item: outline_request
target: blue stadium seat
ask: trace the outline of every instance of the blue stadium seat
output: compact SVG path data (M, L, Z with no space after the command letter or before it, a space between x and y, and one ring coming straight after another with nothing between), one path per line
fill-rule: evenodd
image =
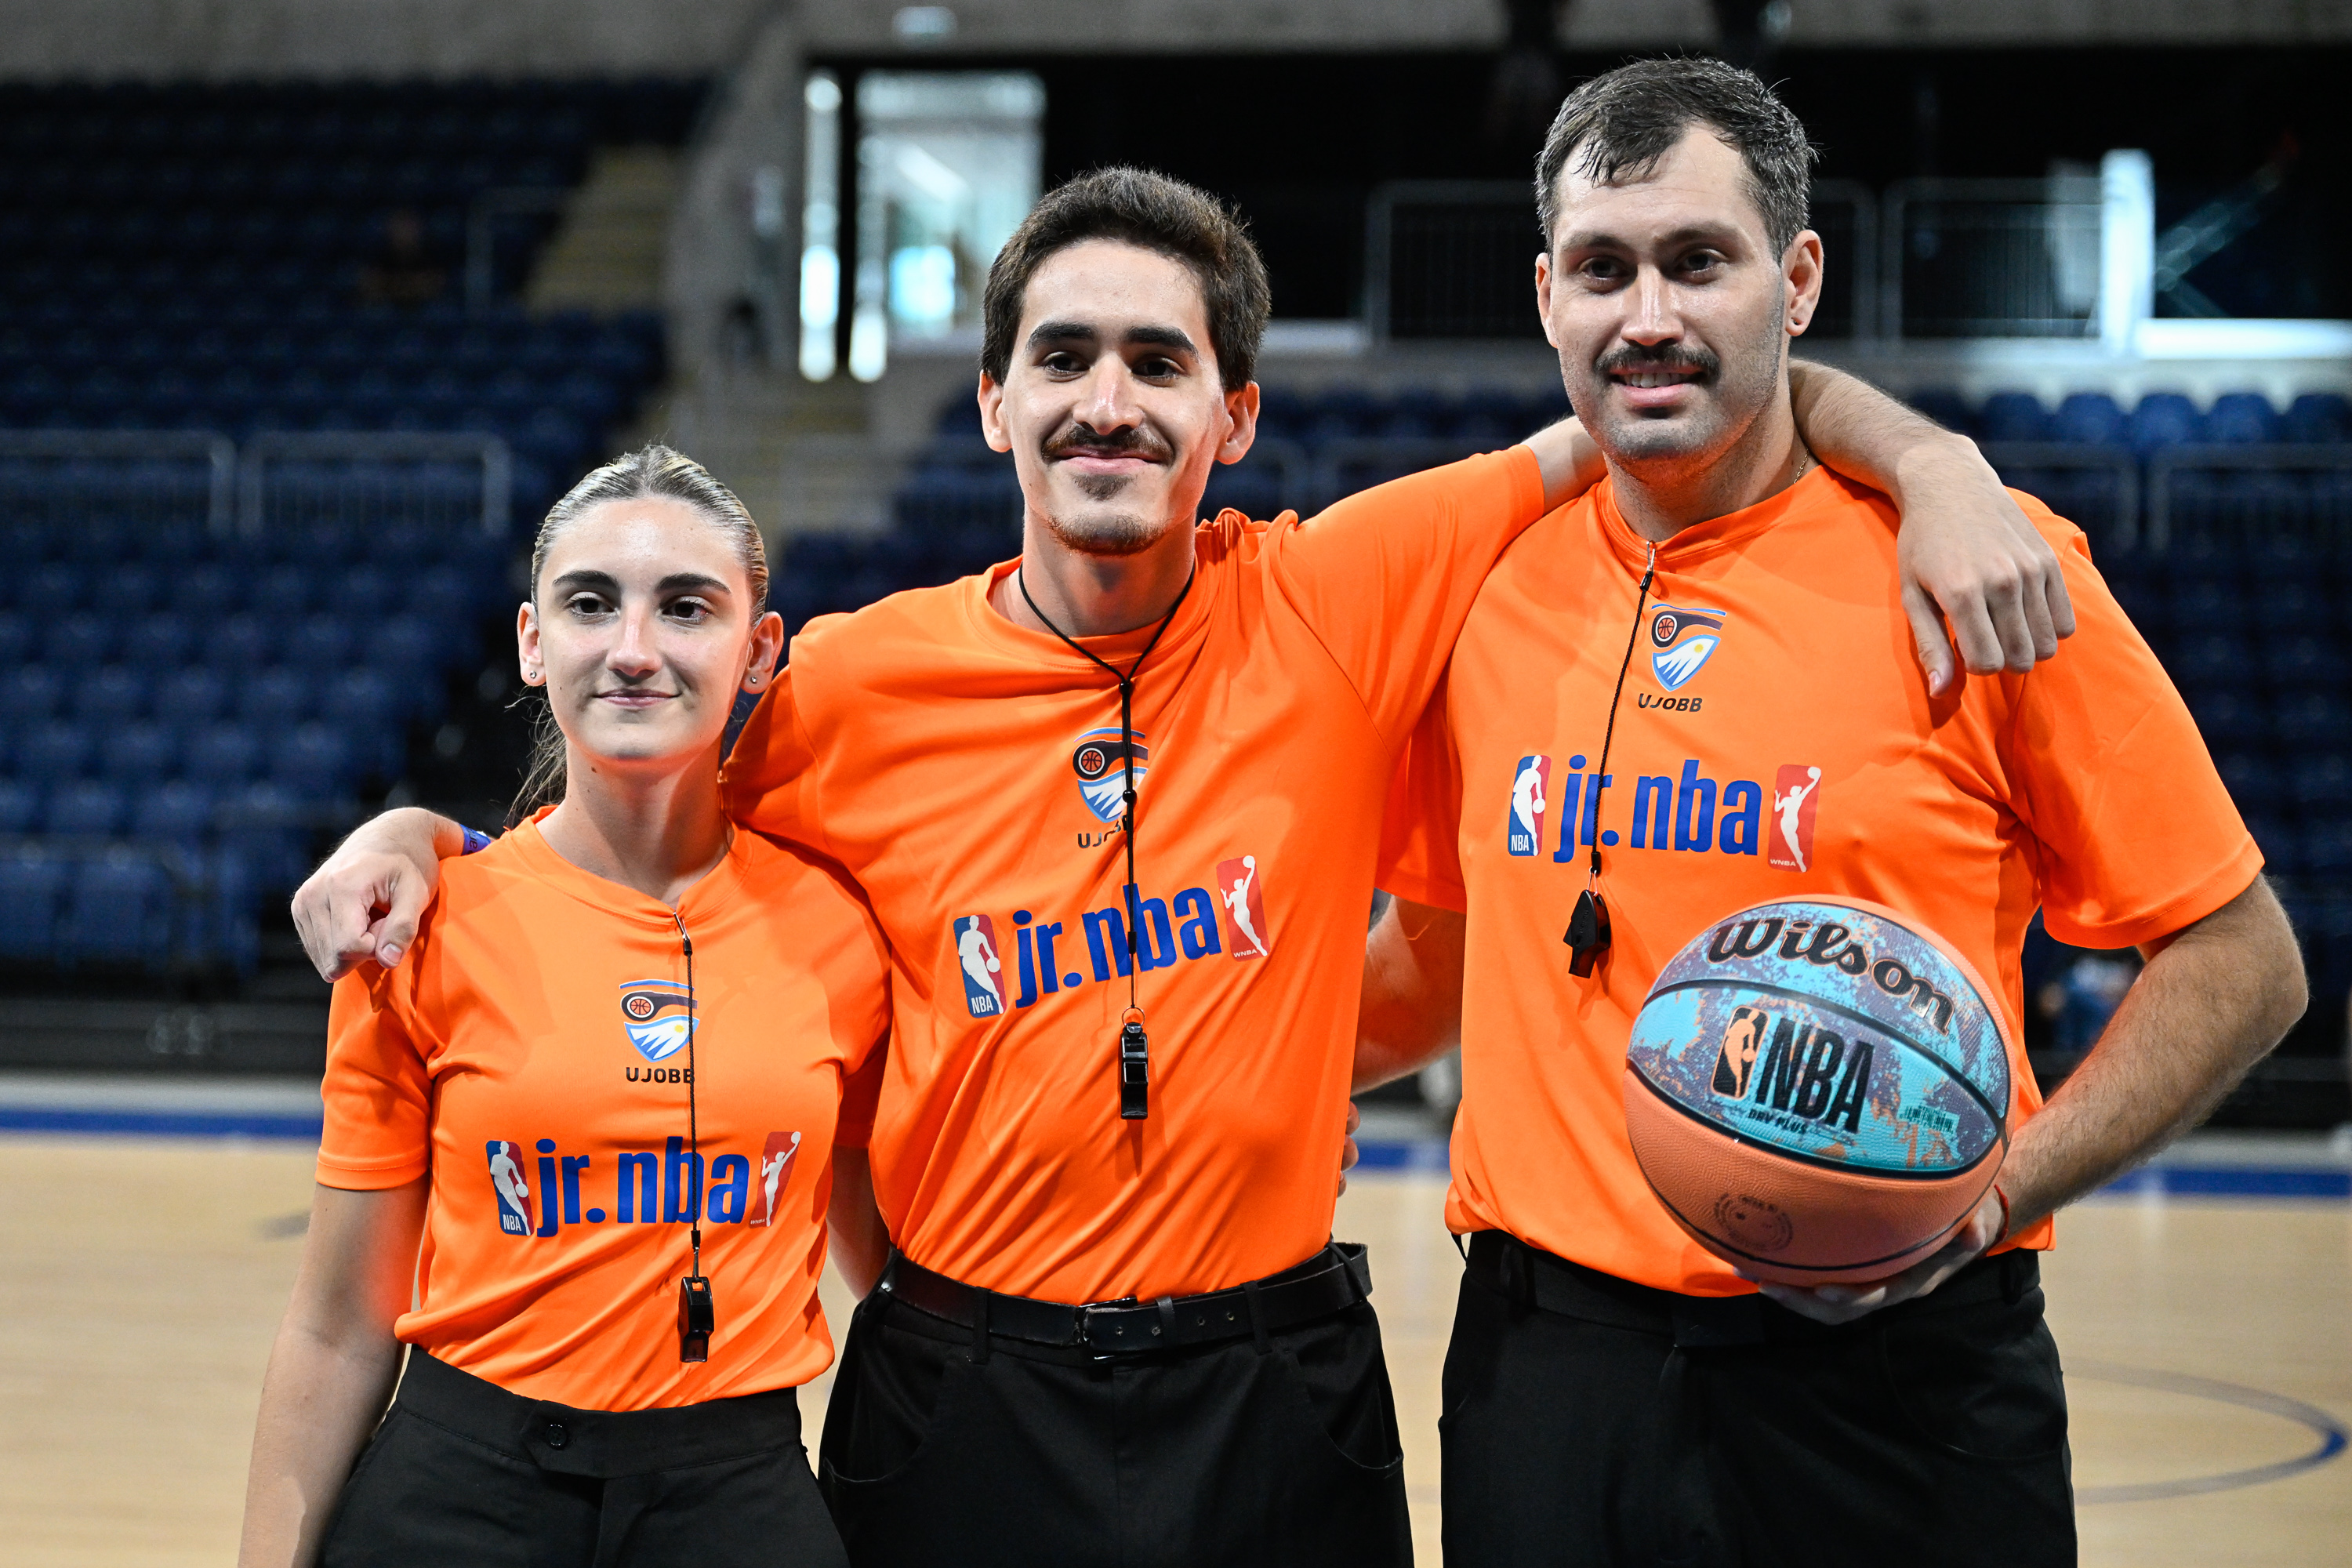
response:
M2003 442L2032 442L2049 439L2049 416L2038 398L2025 392L1997 393L1986 400L1980 414L1980 426L1986 439Z
M13 611L0 610L0 668L13 669L25 663L32 655L34 644L32 625L25 615Z
M326 685L318 708L321 717L340 727L352 744L355 765L364 772L372 770L388 778L397 776L405 747L405 702L392 679L380 670L365 667L341 671Z
M1975 412L1957 391L1949 388L1929 388L1913 390L1906 398L1910 405L1946 428L1966 434L1973 434L1979 426Z
M2186 690L2193 718L2210 750L2216 752L2266 743L2273 731L2272 715L2267 707L2241 685L2226 685Z
M375 565L362 564L350 569L332 578L317 602L321 609L364 623L389 612L396 597L394 584L390 574Z
M103 837L118 833L126 814L126 796L121 785L97 781L81 781L58 784L51 790L43 819L45 831L52 835Z
M257 773L261 754L260 742L250 726L236 723L216 723L194 733L187 746L183 771L186 779L220 789L242 784Z
M2282 422L2281 437L2289 442L2314 444L2334 444L2352 438L2352 407L2344 396L2335 394L2305 394L2295 397Z
M2168 598L2168 620L2174 629L2182 638L2198 638L2215 633L2242 636L2248 622L2248 607L2236 584L2231 582L2194 581L2178 585Z
M222 796L216 819L223 846L236 854L250 870L257 887L272 893L295 886L309 870L308 829L310 808L274 783L259 782Z
M352 657L357 616L342 611L329 611L307 616L294 628L285 648L289 661L309 669L323 671L346 664Z
M2263 809L2285 796L2282 772L2266 752L2257 750L2231 752L2216 757L2215 767L2233 800L2242 810L2250 808Z
M19 779L31 784L47 785L77 778L86 770L93 747L91 731L72 721L48 721L29 727L17 737L12 750L12 773Z
M439 702L438 674L445 661L446 642L437 629L423 617L408 613L392 616L370 630L363 654L369 664L383 669L396 681L430 689L430 704L437 711Z
M176 731L167 725L148 721L137 721L110 726L100 742L100 771L106 779L141 788L170 775L176 769L181 742Z
M215 801L214 791L202 785L174 779L141 792L131 806L130 829L139 838L170 843L190 851L200 848L213 833Z
M228 711L233 689L223 674L202 665L173 670L162 680L152 710L159 721L184 730L202 728Z
M216 619L204 633L206 661L217 669L236 676L268 664L275 642L269 624L258 616L239 613Z
M310 671L318 666L305 664L271 666L248 672L237 686L236 716L264 735L275 734L299 722L311 712L315 702L315 684Z
M2352 759L2337 752L2301 757L2294 762L2291 773L2291 795L2306 822L2319 816L2341 815L2352 809Z
M14 729L50 716L59 709L64 694L64 682L58 672L39 664L18 667L7 680L0 683L0 725Z
M2352 820L2340 819L2306 825L2302 837L2300 860L2305 875L2340 882L2352 879Z
M289 621L307 613L312 605L317 585L312 572L299 563L284 562L265 571L256 589L252 604L260 612L279 622Z
M45 639L44 658L48 664L68 671L76 671L116 661L123 652L120 624L101 613L79 609L52 621Z
M2308 633L2294 635L2282 632L2264 640L2262 649L2262 664L2270 686L2276 690L2289 691L2336 687L2346 679L2346 662L2335 640Z
M40 817L43 802L41 790L33 785L10 777L0 776L0 837L16 837L31 833Z
M156 605L165 594L167 585L162 574L151 566L133 560L103 575L98 587L111 616L140 616Z
M2129 439L2129 423L2116 400L2103 393L2076 393L2063 400L2055 416L2053 433L2057 440L2087 445L2125 445Z
M2144 396L2130 417L2130 439L2134 447L2144 452L2163 446L2196 443L2203 438L2202 423L2192 402L2179 394L2158 393Z
M54 625L58 618L71 612L83 602L89 588L89 575L82 568L68 563L52 561L43 563L27 574L16 592L16 602L18 607L37 616L43 624Z
M87 671L76 685L72 706L77 718L102 726L118 724L142 715L149 701L148 679L143 671L111 663Z
M17 958L49 958L55 946L57 913L67 876L67 861L37 850L26 849L0 857L0 955Z
M353 771L352 750L339 729L315 721L297 726L276 740L271 748L271 780L296 800L325 802L338 798L345 793Z
M177 575L172 585L171 607L186 616L198 626L209 626L236 608L243 598L236 574L228 567L215 563L196 565Z
M2278 440L2282 422L2265 396L2254 392L2227 394L2216 399L2207 414L2204 424L2205 439L2212 442L2235 445L2256 445Z
M177 904L172 879L152 856L131 850L115 850L79 862L68 884L55 938L61 957L68 961L136 962L160 966L170 955Z
M2308 690L2286 694L2276 702L2273 730L2279 740L2293 747L2336 752L2344 745L2346 737L2352 734L2352 704L2337 690Z
M175 612L161 612L142 617L132 630L131 643L126 652L148 669L167 669L183 664L189 658L193 646L193 633L186 617Z

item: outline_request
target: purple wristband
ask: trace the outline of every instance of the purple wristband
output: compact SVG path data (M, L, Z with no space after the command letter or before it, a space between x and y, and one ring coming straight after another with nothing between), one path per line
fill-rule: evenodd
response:
M488 847L493 841L490 836L475 829L460 825L463 840L462 855L470 855Z

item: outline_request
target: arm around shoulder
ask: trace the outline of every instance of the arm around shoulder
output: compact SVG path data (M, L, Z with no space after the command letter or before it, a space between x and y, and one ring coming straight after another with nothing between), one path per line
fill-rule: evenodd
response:
M1358 1092L1408 1075L1446 1053L1459 1039L1463 995L1465 916L1455 911L1392 898L1368 936L1360 993L1359 1035L1350 1089Z
M417 921L436 893L440 859L464 854L467 836L460 825L419 807L389 810L353 831L298 889L292 901L292 913L306 952L324 980L335 981L369 958L388 968L397 963L415 936Z

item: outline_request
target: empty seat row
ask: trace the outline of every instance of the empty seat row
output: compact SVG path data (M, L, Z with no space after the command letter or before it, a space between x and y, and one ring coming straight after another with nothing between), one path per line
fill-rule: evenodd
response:
M237 720L182 729L157 723L129 723L105 731L71 721L48 721L25 726L10 735L5 750L7 771L0 789L40 792L95 774L99 783L130 788L172 776L222 788L268 776L301 800L320 801L341 798L362 775L362 742L380 751L385 731L361 731L359 742L344 727L311 721L280 731Z
M2352 405L2336 393L2300 395L2282 415L2263 394L2246 391L2221 395L2203 412L2187 396L2175 393L2152 393L2142 397L2128 412L2111 395L2083 391L2064 397L2053 410L2031 393L2013 391L1995 394L1975 407L1953 393L1927 391L1913 395L1914 405L1951 427L1995 442L2050 442L2121 447L2145 452L2168 446L2197 444L2239 445L2337 443L2352 437Z
M133 841L89 847L26 845L0 851L0 960L66 964L142 965L159 971L176 963L223 964L249 971L258 954L254 908L260 890L255 870L254 851L274 858L280 851L262 842L190 854L171 846Z
M179 733L232 718L273 730L314 717L357 725L399 724L437 715L442 702L440 648L418 647L409 664L366 667L268 665L226 672L202 666L163 667L111 665L65 670L40 665L17 667L0 691L0 723L17 728L49 721L69 721L100 731L129 732L124 727L145 721Z
M194 663L206 677L249 685L259 672L282 662L318 679L357 663L381 668L397 679L471 659L480 648L477 605L469 595L460 609L435 616L404 613L376 617L328 611L285 619L240 613L200 620L171 613L131 619L86 611L47 623L21 614L0 614L0 658L45 658L46 665L12 667L14 691L0 690L0 711L29 712L40 709L45 690L58 699L49 707L79 706L94 692L101 712L114 705L108 668L127 669L135 690L153 690L163 673Z

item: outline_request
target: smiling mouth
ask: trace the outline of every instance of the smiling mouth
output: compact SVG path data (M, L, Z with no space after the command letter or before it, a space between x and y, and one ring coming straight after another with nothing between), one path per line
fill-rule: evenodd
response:
M1701 379L1703 373L1695 368L1682 369L1652 368L1636 371L1619 371L1611 373L1611 378L1619 384L1642 389L1653 389L1692 384Z

